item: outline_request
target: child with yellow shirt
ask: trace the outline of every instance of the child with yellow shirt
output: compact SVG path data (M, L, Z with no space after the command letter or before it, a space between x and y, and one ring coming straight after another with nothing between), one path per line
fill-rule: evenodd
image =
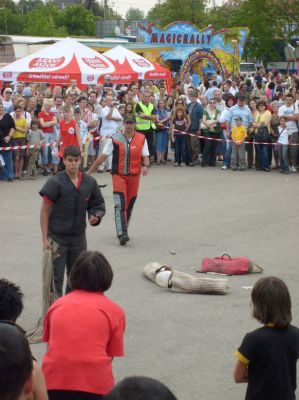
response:
M238 169L240 171L245 171L246 167L245 156L245 139L247 136L247 132L246 128L242 123L242 119L243 118L239 117L235 119L237 125L232 129L231 136L232 143L231 166L232 170L235 171Z

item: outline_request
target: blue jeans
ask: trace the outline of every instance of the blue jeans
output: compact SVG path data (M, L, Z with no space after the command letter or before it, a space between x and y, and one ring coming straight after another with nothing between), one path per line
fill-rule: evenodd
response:
M59 162L59 158L58 160L52 157L52 147L50 146L48 147L42 147L42 163L43 165L54 164L58 164ZM56 134L54 133L45 133L45 144L51 143L51 144L55 143L56 139Z
M232 145L232 142L228 140L226 142L226 149L224 157L224 166L228 167L229 168L231 164Z
M268 145L261 144L257 144L256 147L257 155L259 159L259 169L263 169L264 170L269 168L269 164L268 149Z
M168 131L166 128L165 130L159 131L156 132L156 141L155 145L156 149L155 148L156 152L161 152L165 153L167 149L168 145Z
M10 178L14 179L13 164L13 159L12 154L13 156L13 151L11 150L7 150L9 151L3 151L0 153L4 159L5 165L3 168L3 171L1 175L0 174L0 179L7 180Z
M279 143L277 144L278 148L278 153L280 165L280 169L284 171L288 171L289 170L288 151L288 144L284 145Z
M175 148L175 162L180 164L182 162L187 163L187 139L186 135L183 135L175 134L175 140L174 144Z

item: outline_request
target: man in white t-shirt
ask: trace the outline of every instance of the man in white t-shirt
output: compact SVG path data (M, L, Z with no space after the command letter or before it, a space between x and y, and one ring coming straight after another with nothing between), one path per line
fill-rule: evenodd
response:
M278 116L284 116L286 119L286 126L289 132L291 133L289 143L292 144L296 144L290 146L290 153L291 171L296 173L297 157L298 153L299 137L298 131L299 113L298 106L294 104L294 99L293 95L289 93L285 98L285 104L279 108Z
M99 154L102 153L106 143L112 136L116 134L118 126L118 122L122 121L122 117L119 112L117 108L114 100L112 96L106 96L106 106L102 109L101 113L102 123L100 131L100 135L101 137L99 143ZM99 168L99 171L102 172L106 167L106 171L111 171L112 156L109 156L105 161Z
M232 79L231 84L229 92L234 96L236 95L236 94L239 90L237 83L237 81L236 80L233 80Z

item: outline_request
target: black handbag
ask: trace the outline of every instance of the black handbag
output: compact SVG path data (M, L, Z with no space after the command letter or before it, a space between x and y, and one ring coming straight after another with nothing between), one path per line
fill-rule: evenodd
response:
M260 143L268 143L270 140L270 135L267 127L263 125L259 127L254 137L255 141L255 142Z

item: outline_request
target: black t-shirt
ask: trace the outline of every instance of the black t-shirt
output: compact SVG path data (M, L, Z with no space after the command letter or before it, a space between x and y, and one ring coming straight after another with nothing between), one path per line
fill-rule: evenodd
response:
M249 361L248 368L248 385L245 400L294 400L296 388L296 365L299 354L299 329L293 326L285 328L277 328L265 326L252 332L246 334L238 351L244 357Z
M14 120L10 114L6 113L0 121L0 146L10 146L10 144L8 144L4 141L4 137L6 137L9 133L11 128L15 129L15 124Z

